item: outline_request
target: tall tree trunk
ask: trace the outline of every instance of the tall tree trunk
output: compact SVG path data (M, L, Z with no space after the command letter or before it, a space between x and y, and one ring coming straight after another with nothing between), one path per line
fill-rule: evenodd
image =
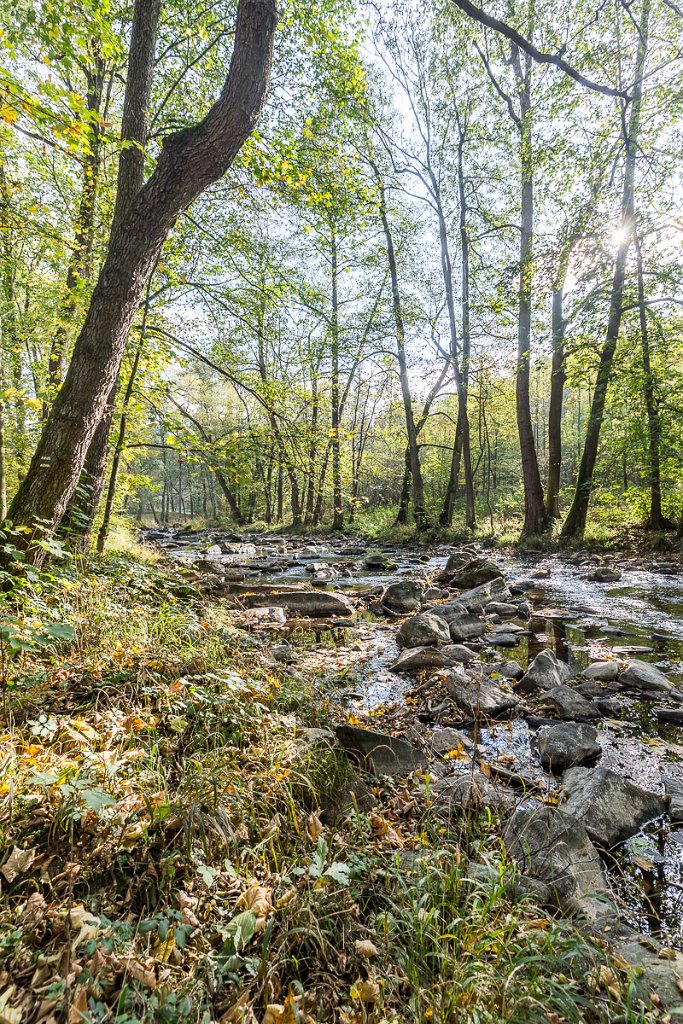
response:
M637 282L639 317L644 378L644 395L648 420L650 507L648 524L652 530L662 530L666 526L662 510L660 449L661 425L657 397L655 391L655 380L652 368L644 280L642 253L640 239L635 235L635 248L637 260Z
M406 446L404 457L404 468L398 509L395 521L395 525L404 525L408 524L411 489L411 454L410 447Z
M338 266L338 248L334 223L330 221L330 230L332 306L331 315L331 351L332 361L331 384L331 435L333 491L333 530L339 530L343 528L344 516L341 471L340 403L339 367L340 347L339 323Z
M650 0L644 0L638 37L633 90L630 106L630 116L624 142L626 149L619 244L617 251L612 282L606 338L601 352L596 381L591 403L585 442L578 473L574 499L562 530L563 538L581 538L584 534L593 483L593 476L597 455L607 393L621 325L624 287L627 261L635 226L635 174L642 103L642 83L646 60L650 9Z
M564 387L566 379L564 337L566 324L563 309L564 287L566 267L556 276L552 296L552 321L551 325L552 345L550 392L548 419L548 472L546 492L546 515L549 520L557 518L559 514L559 494L562 460L562 417L564 398Z
M379 209L384 234L391 281L392 305L396 341L398 369L406 423L407 449L410 462L410 475L415 523L418 529L428 528L429 523L425 508L424 495L424 487L419 455L418 436L414 418L405 346L405 327L393 237L388 217L385 186L377 166L373 164L380 197Z
M22 395L22 363L19 328L15 295L15 274L13 254L13 229L11 205L11 195L1 151L0 154L0 259L2 263L0 305L0 331L2 339L2 370L4 375L6 365L11 367L12 382L18 394L14 401L14 445L19 479L21 479L27 463L27 445L25 407ZM7 439L7 428L5 419L5 444Z
M136 199L127 217L112 233L108 254L96 285L65 381L57 396L30 467L12 505L11 516L15 524L33 527L25 546L32 546L32 560L41 561L43 549L32 540L53 534L76 487L87 452L117 377L130 326L141 300L149 273L176 218L211 184L224 175L254 127L266 96L269 81L276 20L275 0L240 0L230 72L218 99L202 122L166 138L155 170Z
M519 126L521 174L521 222L519 276L518 346L516 372L516 410L522 468L525 505L523 536L534 536L542 532L546 523L544 497L534 436L530 405L531 322L532 310L534 202L532 119L531 98L531 58L526 55L523 69L519 49L513 44L512 57L517 79L520 102Z

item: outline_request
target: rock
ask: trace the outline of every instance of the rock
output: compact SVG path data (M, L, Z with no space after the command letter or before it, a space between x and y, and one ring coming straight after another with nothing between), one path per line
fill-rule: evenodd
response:
M520 640L519 636L513 633L497 632L488 637L489 643L495 646L502 647L514 647L519 645Z
M279 627L283 626L287 621L287 613L283 607L275 606L273 607L268 606L252 608L242 613L241 620L247 623L257 623Z
M586 578L590 581L595 582L615 582L621 579L623 573L619 570L606 567L601 567L589 573Z
M599 710L592 702L583 697L573 689L565 685L560 685L543 692L540 698L542 705L551 708L558 716L566 721L587 722L601 718Z
M467 664L475 660L477 656L475 652L465 645L454 643L456 644L450 644L443 648L444 652L450 656L456 663Z
M567 814L581 821L592 840L608 848L637 833L644 823L664 813L665 807L663 799L659 794L643 789L609 769L574 767L565 772L562 781L567 798L561 809Z
M518 699L511 693L490 680L477 680L466 677L461 673L451 672L445 681L446 689L458 707L472 718L480 716L494 717L515 707L518 703Z
M287 664L295 662L299 660L299 656L297 652L293 650L289 644L279 644L271 647L271 655L276 661Z
M625 670L619 674L619 682L628 687L639 690L663 692L669 692L673 686L663 673L651 664L636 659L628 663Z
M390 667L391 672L408 674L417 673L429 669L450 667L457 663L457 659L447 652L447 648L439 648L435 646L420 646L407 649L400 654L398 658Z
M472 768L460 775L452 777L435 784L433 797L435 810L449 818L453 817L472 810L481 810L486 807L503 808L510 803L511 795L500 788L494 786L478 768Z
M619 672L619 665L618 661L601 661L592 664L582 671L582 677L588 680L594 680L602 682L611 682L617 679Z
M676 822L683 822L683 785L680 781L669 778L663 779L668 813L672 820Z
M561 773L564 769L594 760L601 754L601 747L597 740L597 732L595 728L585 724L562 723L555 725L545 726L538 730L532 745L538 750L543 767L556 774Z
M448 753L453 750L464 750L472 747L472 740L464 733L459 730L452 728L445 728L434 731L430 736L428 742L428 748L435 753L443 755Z
M382 605L394 612L403 613L414 611L420 607L423 595L423 587L418 583L411 581L401 581L389 585L385 590L381 600Z
M506 874L502 880L506 896L514 902L519 902L525 899L531 900L535 906L543 906L552 904L552 888L546 884L516 871L514 873ZM496 864L483 864L471 863L468 868L466 877L472 881L497 890L501 883L500 867Z
M603 896L607 890L599 854L582 824L563 810L544 806L531 808L519 808L511 818L503 837L508 852L523 872L551 886L555 902L562 906L583 905L588 912L594 898Z
M220 558L223 553L222 547L218 544L213 544L205 549L204 554L207 558Z
M552 650L545 650L538 654L529 666L525 674L515 687L517 692L532 693L541 690L548 690L563 684L573 675L567 664L559 660Z
M458 601L438 605L436 611L449 625L451 638L456 642L475 639L483 635L486 629L485 623L476 616L468 611L465 606Z
M257 594L244 594L241 599L248 608L259 608L277 606L295 614L314 617L325 616L351 616L354 612L353 605L344 595L329 591L289 591L281 593Z
M498 578L460 594L457 601L470 611L475 612L481 612L486 605L492 601L509 602L511 596L503 577Z
M402 624L397 635L397 642L404 647L419 647L448 642L451 638L448 624L445 619L433 612L421 612L405 620Z
M380 553L374 553L367 555L364 561L365 566L370 569L392 571L397 568L397 563Z
M683 708L657 707L653 709L659 722L660 721L667 722L672 724L683 725Z
M472 552L466 551L456 551L451 554L448 559L444 571L450 573L458 571L468 564L472 561Z
M602 715L608 718L619 719L623 714L624 708L620 701L614 698L607 698L603 697L596 700L596 704Z
M378 775L407 774L427 764L424 753L403 739L349 725L336 726L335 732L338 740L345 750L356 757L362 765Z
M520 664L517 661L511 660L495 667L493 671L496 671L505 678L510 679L520 679L524 674L524 670Z
M683 975L683 953L661 945L658 941L648 936L646 942L638 935L618 945L616 950L619 956L635 969L635 983L639 996L647 1001L655 994L657 998L657 1010L665 1008L668 1014L661 1018L675 1024L683 1021L683 998L680 987L680 979Z
M519 610L517 605L504 602L491 601L485 606L484 611L488 614L495 614L503 617L513 617L517 615Z
M502 577L502 571L497 565L489 560L477 558L472 560L456 572L449 581L450 585L456 588L466 590L480 586Z

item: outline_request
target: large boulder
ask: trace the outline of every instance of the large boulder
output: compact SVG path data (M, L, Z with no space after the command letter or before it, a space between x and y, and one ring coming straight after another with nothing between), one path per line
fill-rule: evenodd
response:
M448 642L451 638L448 623L440 616L434 612L426 611L412 616L403 622L397 634L398 643L403 647L407 648L429 646L435 644Z
M641 788L610 769L574 767L565 771L562 781L566 799L562 806L564 812L581 821L592 840L608 848L634 835L648 821L664 813L665 805L661 795Z
M619 674L619 682L625 686L634 689L643 691L670 692L674 687L664 674L653 665L639 660L628 661L626 668Z
M329 591L311 591L293 590L288 592L259 594L245 594L240 597L242 601L248 608L273 607L281 607L293 614L310 617L342 616L347 617L353 615L354 611L353 605L344 595Z
M601 718L600 710L592 701L588 700L571 687L564 685L559 685L542 693L540 700L543 707L550 709L560 718L566 721L585 722L594 721Z
M407 580L390 584L385 590L381 600L382 605L390 611L403 614L417 610L422 602L423 592L423 586L416 582Z
M612 682L616 680L619 673L619 662L615 660L613 661L599 661L593 663L583 670L582 675L584 679L599 682Z
M533 745L538 751L543 768L555 773L560 773L567 768L595 760L601 753L601 747L597 740L597 730L590 725L567 722L554 725L541 727L534 738Z
M453 573L462 569L472 561L473 557L473 551L462 550L464 551L456 551L451 554L448 559L445 568L445 573Z
M347 752L358 760L362 766L379 775L394 775L407 774L427 764L424 753L403 739L345 724L336 727L335 731L338 741Z
M551 886L555 901L561 906L582 906L587 910L591 901L606 894L607 888L599 854L582 823L565 812L547 806L519 808L510 819L503 838L508 852L521 871Z
M563 684L572 677L572 672L567 664L559 660L552 650L544 650L531 662L525 674L516 686L516 690L525 693L531 693L541 690L548 690Z
M445 682L446 689L458 707L469 716L473 718L480 716L489 717L495 717L512 709L518 704L518 700L513 693L489 680L474 679L466 676L460 672L451 672Z
M449 625L451 638L455 643L476 639L483 635L486 629L486 625L478 616L473 614L459 601L451 601L437 606L436 611Z
M464 605L469 611L480 612L492 601L509 602L511 595L503 577L499 577L460 594L457 601Z
M499 566L489 560L481 558L475 558L454 573L449 582L451 586L465 590L477 587L502 577L502 572Z

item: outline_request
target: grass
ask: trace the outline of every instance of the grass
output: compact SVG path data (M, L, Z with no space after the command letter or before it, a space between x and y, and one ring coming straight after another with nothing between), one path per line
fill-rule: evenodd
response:
M0 830L3 900L0 909L0 1019L6 1024L43 1021L190 1024L290 1024L332 1021L347 1024L494 1022L640 1022L649 1019L633 997L632 980L575 926L527 903L510 902L507 865L493 820L467 819L448 825L432 805L428 773L404 783L375 779L372 810L339 798L357 773L322 731L336 716L315 679L294 678L268 658L268 634L249 633L219 601L207 605L179 571L140 554L126 542L126 552L63 570L23 591L18 612L24 618L55 613L74 626L74 638L7 656L7 698L0 739ZM473 883L466 875L471 858L497 865L492 884Z

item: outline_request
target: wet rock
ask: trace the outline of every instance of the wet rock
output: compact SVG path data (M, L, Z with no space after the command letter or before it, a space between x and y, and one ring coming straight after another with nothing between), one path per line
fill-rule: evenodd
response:
M489 680L480 680L469 678L458 672L451 672L444 683L447 690L457 706L469 716L473 718L480 716L495 717L517 706L518 700L514 694Z
M450 635L454 642L475 639L483 635L486 629L485 623L475 615L469 612L465 606L458 601L443 603L437 607L436 611L448 624L450 628Z
M509 805L512 799L512 794L506 793L502 788L494 786L478 768L472 768L460 775L444 780L434 785L434 810L448 818L456 817L465 812L474 810L479 811L486 807L502 809Z
M595 662L582 671L582 676L584 679L605 682L611 682L617 679L619 672L619 661L601 661Z
M586 578L592 582L615 582L620 580L622 576L622 572L619 570L607 567L601 567L589 573Z
M278 607L283 608L294 614L313 617L328 616L351 616L354 612L353 605L344 595L329 591L303 591L299 590L280 593L256 594L244 594L241 599L249 608Z
M407 649L401 653L399 657L390 667L391 672L411 674L416 673L429 669L450 667L457 663L457 659L450 655L445 647L440 648L435 646L420 646Z
M503 647L514 647L518 645L520 641L518 634L503 632L494 632L488 639L489 643L494 646Z
M382 605L394 612L401 613L406 613L417 610L422 602L423 588L420 584L412 581L402 581L389 585L385 590L381 600Z
M568 722L550 726L545 726L538 730L532 745L538 750L542 766L557 775L566 768L587 763L599 757L602 749L597 740L597 730L588 724L577 724Z
M659 794L643 789L609 769L574 767L564 773L562 784L567 797L562 806L563 812L580 820L593 841L609 848L635 834L648 821L664 813L665 807L663 799Z
M458 598L458 602L463 605L471 612L481 612L487 604L493 601L508 603L511 595L503 578L500 577L482 585L461 593Z
M451 586L461 589L469 589L477 587L502 577L502 572L499 566L487 559L474 559L453 574L449 582Z
M599 854L583 825L566 812L545 806L518 809L511 818L503 837L508 852L523 872L551 886L554 901L561 906L582 906L588 910L594 898L603 896L607 890Z
M672 820L676 822L683 822L683 783L677 780L667 778L663 779L668 813Z
M472 551L455 551L448 558L444 571L450 573L458 571L468 564L472 561Z
M563 684L573 675L567 664L559 660L552 650L545 650L538 654L529 666L526 673L516 685L517 692L532 693L541 690L548 690Z
M393 737L387 734L375 732L350 725L339 725L335 730L338 741L347 752L358 759L362 766L379 775L407 774L426 764L426 758L422 751L402 739Z
M501 618L510 617L515 617L518 613L518 606L514 604L503 602L491 601L485 606L484 611L488 614L493 614L501 616Z
M565 685L560 685L543 692L540 698L543 706L551 709L561 718L566 721L587 722L596 720L601 717L599 709L590 701L583 697L572 688Z
M442 755L447 754L453 750L464 750L472 747L472 740L462 731L452 728L446 728L437 730L430 735L427 746L435 753Z
M444 618L434 612L426 611L412 616L403 622L397 636L398 643L403 647L419 647L448 642L451 638L448 624Z
M619 682L630 688L649 691L668 692L672 690L672 685L663 673L651 664L634 659L627 664L626 669L619 674Z
M366 556L364 563L367 568L377 570L394 571L397 567L397 563L381 553L373 553Z

